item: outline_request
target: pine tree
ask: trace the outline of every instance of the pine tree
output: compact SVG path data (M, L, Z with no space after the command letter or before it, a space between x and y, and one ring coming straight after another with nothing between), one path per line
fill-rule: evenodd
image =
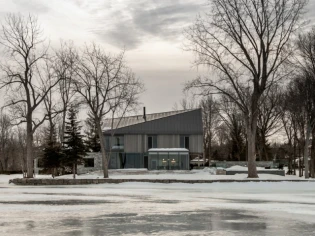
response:
M63 156L63 155L60 143L57 142L56 136L56 132L54 127L48 127L50 128L46 129L45 136L46 136L45 141L42 160L43 162L43 166L48 169L50 169L53 178L55 177L57 168L61 167L61 160Z
M77 121L77 112L76 107L72 106L69 108L68 115L68 121L66 121L65 131L64 142L64 159L63 161L65 165L72 166L73 178L75 178L77 164L81 164L83 161L83 157L86 153L85 152L86 148L83 142L83 136L80 132L81 126L79 126L80 121Z
M98 134L95 120L92 114L90 113L88 113L88 117L85 121L85 123L87 130L85 131L86 137L87 135L87 141L86 139L85 144L86 146L88 151L97 152L99 152L101 148L100 145L100 141L99 136Z

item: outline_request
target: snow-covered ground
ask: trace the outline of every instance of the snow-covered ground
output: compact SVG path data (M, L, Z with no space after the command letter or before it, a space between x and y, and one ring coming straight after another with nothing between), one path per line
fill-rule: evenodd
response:
M0 175L0 235L100 235L265 235L315 235L315 182L280 182L274 183L266 182L194 184L173 184L133 183L68 186L16 186L7 182L11 178L22 177L18 175ZM111 178L182 178L219 178L227 176L210 175L207 169L203 171L183 172L176 171L172 173L160 172L146 172L142 170L131 171L111 171ZM79 178L94 177L101 177L101 174L94 173L90 175L79 176ZM247 178L243 175L238 175L234 178ZM262 175L261 178L270 178ZM49 178L49 176L38 176Z
M247 174L226 175L216 175L216 169L207 167L203 169L187 171L182 170L176 171L147 171L147 169L129 169L109 170L109 178L116 179L167 179L190 180L214 180L227 179L248 180ZM294 175L290 175L282 176L270 174L259 174L259 179L264 180L280 180L284 181L287 180L302 180L305 178ZM101 171L86 174L78 175L77 178L83 179L87 179L102 178L103 174ZM235 170L247 170L247 167L235 166L228 169ZM56 178L73 178L73 175L64 175ZM51 178L50 176L44 175L40 175L36 178ZM21 176L16 177L16 175L13 177L12 175L11 179L16 178L20 178ZM256 168L259 170L265 168Z
M247 174L225 175L216 175L216 168L206 168L198 170L185 171L181 170L177 171L149 171L146 169L127 169L109 170L109 178L114 179L166 179L189 180L218 180L223 179L227 180L231 179L242 180L251 180L247 176ZM299 177L296 175L290 175L282 176L270 174L259 174L259 179L264 180L277 180L281 181L292 180L304 180L304 177ZM77 175L76 178L81 179L91 179L102 178L103 174L101 171L94 172L85 174ZM22 175L3 175L0 179L0 183L8 183L10 179L18 178L22 178ZM247 170L247 167L236 166L228 169L235 170ZM70 175L57 176L56 178L69 179L73 178L73 175ZM51 175L37 175L36 178L52 178ZM310 181L315 181L315 180L310 179Z

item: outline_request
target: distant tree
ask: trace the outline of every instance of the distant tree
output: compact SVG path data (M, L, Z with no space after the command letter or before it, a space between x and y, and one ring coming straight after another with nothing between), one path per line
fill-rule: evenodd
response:
M303 140L304 145L304 158L305 174L305 178L309 178L309 154L310 139L312 134L315 127L315 79L313 74L307 71L306 71L291 82L289 89L290 99L291 103L296 104L295 107L299 112L300 119L298 121L300 132L301 139Z
M271 86L268 92L262 98L261 106L259 108L259 112L257 126L257 135L256 139L257 147L257 152L259 156L259 161L263 160L267 161L270 160L270 144L268 141L269 137L276 134L282 128L281 123L281 119L283 111L281 108L281 104L284 98L283 94L278 85L273 85L275 86Z
M10 142L10 134L12 131L12 124L11 124L9 116L8 116L5 114L0 114L0 172L8 169L8 166L9 156L7 152L7 148Z
M196 101L194 96L191 98L188 97L188 94L184 94L185 97L180 100L179 103L175 103L172 110L187 110L201 108L202 110L203 129L204 139L203 145L204 149L204 153L203 158L205 164L206 158L208 157L210 165L211 160L212 148L213 143L216 137L216 129L218 124L219 116L218 102L214 98L212 95L202 97L200 101Z
M209 165L211 161L212 150L212 146L216 137L216 129L220 118L219 113L219 109L218 102L212 97L214 96L208 96L204 98L200 101L200 106L202 110L203 129L204 137L204 162L207 155L209 159Z
M282 113L281 120L283 129L284 129L287 141L287 146L289 158L288 174L296 174L295 162L296 152L296 135L297 131L296 124L295 116L291 112L290 106L293 105L286 99L287 95L285 92L283 101L284 100L281 104Z
M101 150L99 134L98 135L96 123L94 118L92 114L88 113L88 117L85 121L86 130L85 131L86 139L85 144L88 151L97 152L98 152Z
M73 179L74 178L76 177L76 169L77 165L82 163L83 161L83 156L87 153L85 152L86 148L83 141L83 136L80 131L81 127L80 125L79 127L79 121L77 121L77 112L76 107L72 106L69 108L68 115L68 121L66 121L65 132L64 141L64 145L63 149L64 155L63 163L66 165L72 166Z
M199 104L196 102L195 97L190 98L189 99L187 94L184 94L185 97L180 100L178 104L177 101L173 106L173 110L177 111L180 110L186 110L195 109L199 107Z
M299 35L297 42L298 50L298 62L300 63L295 63L299 69L299 76L303 77L306 83L303 89L304 91L303 104L305 109L306 117L305 134L304 157L305 174L305 178L309 178L309 160L308 162L309 154L309 147L310 137L315 138L315 130L314 132L315 124L315 97L314 93L315 77L315 26L309 31ZM314 172L315 164L315 155L313 153L311 163L312 171L311 175L315 177L315 170ZM315 151L315 146L311 148Z
M228 129L228 133L229 153L229 159L234 160L240 161L246 159L245 155L246 143L246 131L245 124L242 112L236 104L230 98L226 96L222 96L219 103L220 107L220 115L221 119L224 123Z

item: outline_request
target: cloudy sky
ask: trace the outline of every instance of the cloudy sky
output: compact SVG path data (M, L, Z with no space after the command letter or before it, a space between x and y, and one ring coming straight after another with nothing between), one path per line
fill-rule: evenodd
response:
M206 9L207 0L99 0L0 0L0 22L8 12L19 12L23 14L31 13L37 15L46 35L50 40L52 46L57 47L60 40L72 40L78 46L91 41L101 44L108 52L118 52L124 48L126 49L126 58L129 65L137 75L145 82L146 91L141 97L141 101L147 108L148 113L171 110L175 102L179 101L183 96L182 91L184 82L193 79L202 71L192 67L193 55L189 52L183 51L183 29L191 24L199 13ZM315 0L310 0L308 18L315 18Z

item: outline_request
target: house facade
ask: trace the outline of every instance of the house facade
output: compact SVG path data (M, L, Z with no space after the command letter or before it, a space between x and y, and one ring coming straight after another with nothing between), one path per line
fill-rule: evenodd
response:
M104 131L106 145L106 150L110 158L109 168L113 169L132 168L147 168L152 170L157 169L189 169L189 160L197 156L203 157L203 130L201 109L165 112L164 113L146 114L144 109L144 114L139 116L134 116L105 121L104 127L115 127L115 129L108 129Z

